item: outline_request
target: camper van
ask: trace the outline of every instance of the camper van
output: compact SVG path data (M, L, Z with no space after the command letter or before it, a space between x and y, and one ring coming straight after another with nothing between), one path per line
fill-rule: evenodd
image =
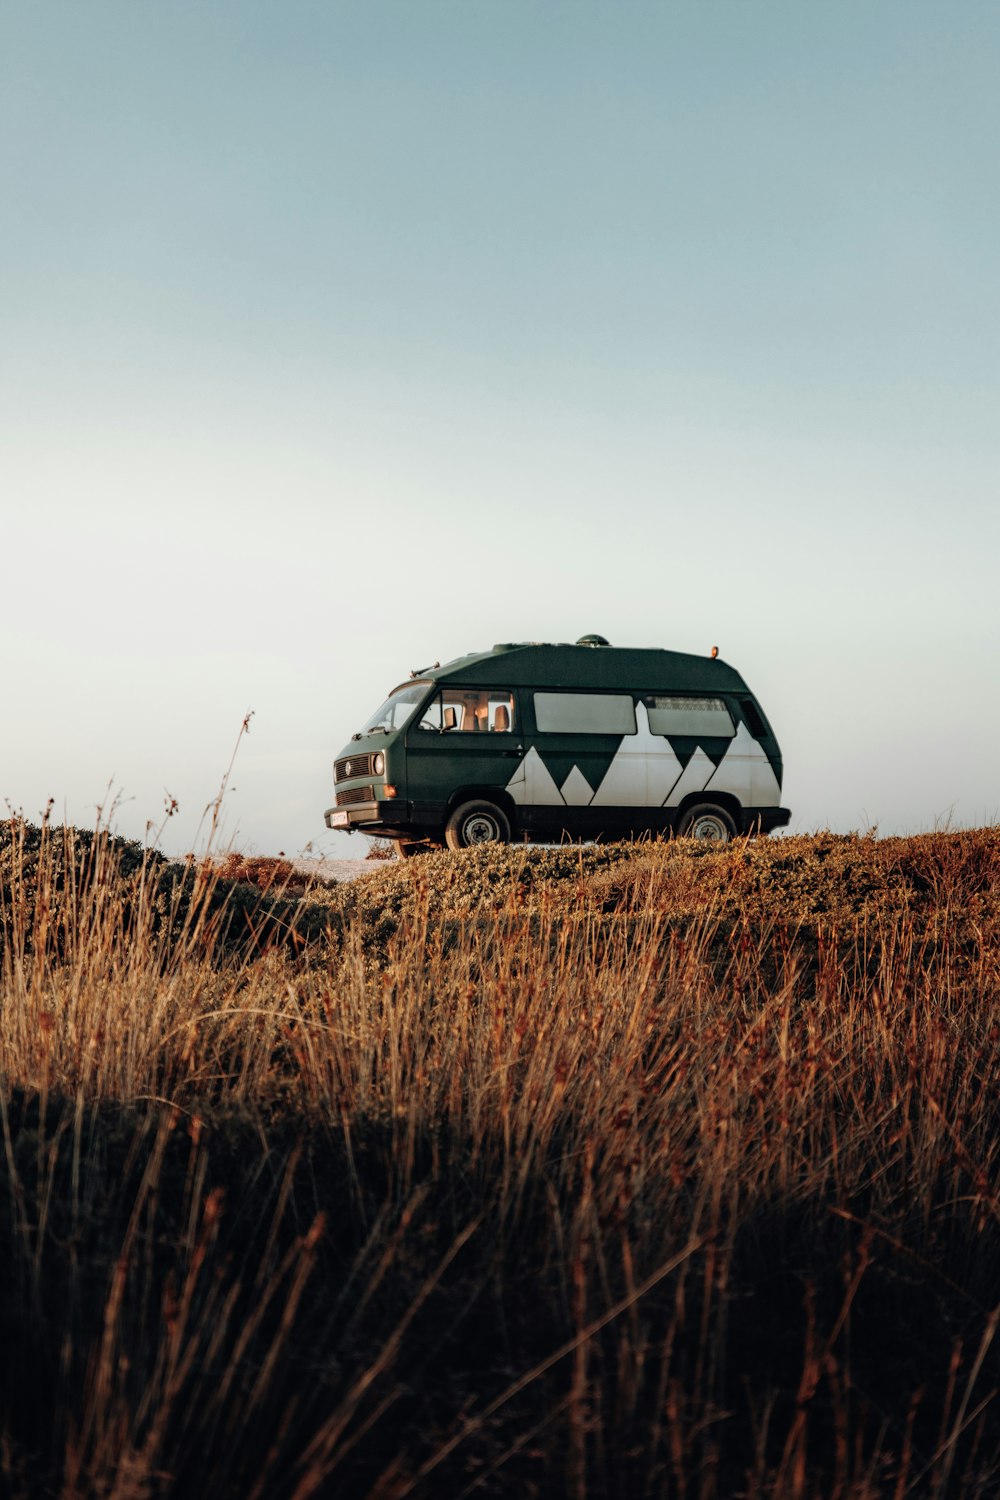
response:
M779 747L761 706L737 671L720 659L657 649L614 648L599 636L586 636L574 644L511 643L422 670L394 689L334 761L335 805L324 814L327 827L384 836L393 841L401 857L429 848L460 849L487 843L542 842L673 834L724 843L738 834L765 833L789 823L790 811L781 807L782 762Z

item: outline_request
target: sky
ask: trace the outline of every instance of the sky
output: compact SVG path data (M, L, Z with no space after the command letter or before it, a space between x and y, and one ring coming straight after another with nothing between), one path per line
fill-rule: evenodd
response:
M997 821L1000 473L1000 7L861 0L535 0L147 0L0 0L0 799L33 820L45 809L88 827L100 806L119 831L179 854L197 846L238 740L217 837L245 851L361 855L360 840L324 830L335 754L410 669L509 640L572 640L596 630L615 644L722 653L755 689L781 741L792 830L908 832Z

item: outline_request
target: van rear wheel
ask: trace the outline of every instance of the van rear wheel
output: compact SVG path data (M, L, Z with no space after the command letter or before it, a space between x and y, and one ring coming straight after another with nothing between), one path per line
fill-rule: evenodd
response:
M493 803L483 800L474 800L458 806L448 820L445 830L446 843L450 849L457 850L494 843L505 844L510 842L511 832L509 820L504 812Z
M727 843L736 836L736 826L730 814L723 808L715 804L708 803L694 806L688 809L681 819L677 829L678 836L694 838L702 841L723 844Z

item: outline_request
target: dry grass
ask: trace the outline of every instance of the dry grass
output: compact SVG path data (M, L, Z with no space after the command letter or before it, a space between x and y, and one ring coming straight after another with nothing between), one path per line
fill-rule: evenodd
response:
M309 884L308 877L286 859L257 856L247 856L231 851L221 862L218 873L223 880L253 884L261 890L268 891L276 887L282 890L305 890Z
M0 839L2 970L0 1225L8 1269L0 1293L5 1355L0 1412L0 1485L13 1496L510 1495L752 1497L994 1496L1000 1486L998 1119L1000 833L995 830L891 840L828 837L753 843L709 853L687 844L427 855L328 891L258 890L208 867L179 869L114 840L8 822Z

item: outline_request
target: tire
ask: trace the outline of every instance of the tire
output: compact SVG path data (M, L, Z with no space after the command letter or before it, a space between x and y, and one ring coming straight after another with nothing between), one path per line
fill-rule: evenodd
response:
M678 836L693 838L706 842L726 844L736 837L736 826L731 816L724 808L712 803L694 805L686 811L680 820L677 830Z
M489 801L477 800L462 804L455 809L448 820L445 830L445 837L448 848L456 850L488 844L506 844L510 842L511 832L509 819L499 807Z
M445 847L443 845L429 841L413 842L400 839L392 839L396 859L407 859Z

